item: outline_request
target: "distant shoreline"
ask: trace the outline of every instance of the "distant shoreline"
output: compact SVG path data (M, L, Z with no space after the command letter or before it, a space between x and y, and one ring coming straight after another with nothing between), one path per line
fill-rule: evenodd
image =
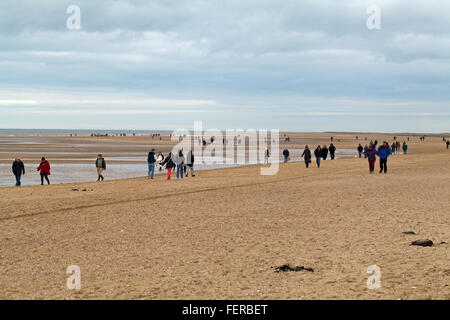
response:
M174 130L149 129L145 130L141 129L137 130L126 129L120 130L122 129L27 129L5 128L0 128L0 137L28 137L26 136L35 137L43 136L48 137L56 136L54 137L69 136L80 136L82 137L94 135L99 135L118 136L121 134L130 135L143 136L155 134L170 135ZM338 135L342 134L349 135L367 135L372 134L387 135L410 136L419 136L424 135L437 137L441 137L445 136L450 137L450 133L422 132L374 132L370 131L366 132L361 131L357 132L337 131L297 131L288 130L284 131L280 131L280 134L323 134Z

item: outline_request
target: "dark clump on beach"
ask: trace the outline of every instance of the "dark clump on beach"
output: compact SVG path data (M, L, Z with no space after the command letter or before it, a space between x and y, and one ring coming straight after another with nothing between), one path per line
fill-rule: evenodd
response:
M425 247L429 246L433 246L433 242L431 240L425 239L427 240L417 240L412 242L411 245L419 246L423 246Z
M277 273L282 272L294 271L295 272L306 270L305 271L313 272L315 271L311 268L306 267L302 266L297 266L293 267L289 264L285 264L275 268L275 272Z
M413 231L405 231L407 232L403 232L403 234L408 235L415 235L417 234Z

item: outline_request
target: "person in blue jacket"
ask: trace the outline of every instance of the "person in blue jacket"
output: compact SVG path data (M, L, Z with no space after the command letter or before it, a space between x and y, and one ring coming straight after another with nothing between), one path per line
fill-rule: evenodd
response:
M384 170L384 173L387 173L387 161L388 157L392 154L391 149L389 145L385 140L382 145L378 148L377 155L379 156L380 160L380 169L379 173L382 173Z

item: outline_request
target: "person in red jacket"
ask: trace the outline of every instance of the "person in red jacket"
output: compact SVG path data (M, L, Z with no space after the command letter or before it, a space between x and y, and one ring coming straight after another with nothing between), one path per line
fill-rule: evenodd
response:
M41 161L37 169L37 171L40 171L41 181L41 185L45 184L44 183L44 177L48 184L50 184L50 182L48 178L48 175L50 175L50 165L48 161L43 157L42 157Z

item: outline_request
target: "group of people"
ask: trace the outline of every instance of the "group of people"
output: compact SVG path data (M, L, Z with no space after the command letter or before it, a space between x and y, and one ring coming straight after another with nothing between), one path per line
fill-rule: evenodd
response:
M403 153L407 155L408 146L405 140L401 146L399 141L394 141L391 145L391 147L386 141L386 144L390 147L391 151L392 154L394 154L402 149ZM357 148L358 154L360 158L361 158L363 154L366 159L368 157L366 152L370 147L371 145L376 150L378 143L376 139L375 142L371 141L370 142L369 146L365 144L364 148L360 143Z
M155 172L155 168L158 164L160 172L163 168L167 169L168 174L167 178L170 179L172 170L176 169L177 175L177 179L183 179L183 175L187 177L190 173L191 177L195 177L194 168L194 156L192 151L190 151L186 154L183 153L183 150L179 150L176 154L169 153L166 158L160 151L157 156L153 148L149 153L147 158L148 166L148 178L153 180ZM15 177L16 182L15 186L21 186L21 179L24 174L25 176L25 166L23 162L20 158L16 158L13 162L12 167L12 171ZM42 186L44 183L44 179L50 185L49 175L50 177L50 163L43 156L36 170L40 172L41 184ZM100 153L95 161L95 165L97 172L97 181L104 180L103 172L106 170L106 161Z
M314 150L314 154L316 161L317 167L320 168L321 159L326 160L329 152L330 154L331 161L335 159L336 148L332 142L328 148L325 144L322 148L320 145ZM304 158L306 168L308 168L310 163L311 163L312 155L311 151L308 146L307 144L300 158Z
M398 150L400 150L400 142L396 141L390 146L388 142L384 141L382 145L377 148L378 144L378 141L370 141L369 146L358 145L357 150L360 158L363 156L368 159L370 173L373 174L375 169L375 164L377 156L380 158L380 173L387 173L387 161L390 155L395 153ZM331 143L329 147L324 146L322 147L319 145L314 151L317 167L320 168L321 160L326 160L329 152L332 160L335 158L336 147ZM307 144L301 156L304 160L307 169L312 161L312 153ZM283 149L284 162L288 162L289 158L289 149ZM408 144L404 141L401 147L405 155L408 149ZM450 143L447 140L447 148Z
M388 143L389 142L384 141L382 145L377 149L379 150L376 149L376 145L372 143L369 145L368 149L364 151L364 155L368 160L370 173L373 174L375 169L376 156L380 157L380 168L379 173L383 173L381 172L387 173L387 162L388 158L392 153L391 149Z
M167 168L167 179L170 180L172 171L176 170L177 179L182 179L191 173L191 177L195 177L194 168L194 155L191 149L186 154L181 150L174 154L171 152L165 157L160 151L157 155L152 148L147 157L148 167L148 178L153 180L156 166L159 166L159 172ZM363 147L360 143L357 148L359 159L363 156L368 159L370 173L373 174L377 155L380 159L380 173L387 173L387 161L390 155L400 150L400 141L394 141L391 146L386 140L377 150L378 141L376 139ZM326 160L329 152L331 160L335 159L336 148L332 142L328 148L325 144L322 148L319 144L314 151L317 167L320 168L321 160ZM21 186L21 178L25 173L25 166L20 158L16 158L12 165L12 171L16 180L16 186ZM39 171L42 186L45 180L50 185L50 164L43 156L36 171ZM97 181L104 180L103 171L106 170L106 161L100 153L95 162L95 166L97 170ZM301 156L304 159L306 167L308 168L312 158L312 153L307 144ZM288 162L290 158L290 154L287 148L282 151L284 162ZM270 155L270 151L266 148L264 156L264 164L269 163ZM404 154L407 154L408 146L405 140L401 146ZM449 149L450 141L444 138L447 149ZM424 140L425 136L420 139Z
M328 148L325 144L322 148L320 145L314 150L314 155L316 159L317 166L320 167L320 164L321 160L326 160L328 156L329 153L330 155L331 161L335 159L336 152L336 148L333 143L331 143ZM311 164L312 155L311 151L308 146L307 144L300 158L304 158L305 164L308 169L310 162ZM288 149L284 149L282 153L283 155L284 161L285 163L289 161L290 159L290 154Z
M12 171L15 177L16 181L16 186L21 186L21 177L26 174L25 173L25 168L24 164L21 160L20 158L16 158L13 163L12 166ZM50 164L43 156L39 165L36 170L39 171L41 180L41 185L45 184L44 183L44 179L49 185L50 183L48 176L50 175Z
M171 176L172 170L176 169L177 179L183 179L184 176L188 176L191 172L191 177L195 177L194 168L194 155L191 149L185 155L182 150L180 150L174 154L171 152L165 157L160 151L157 156L155 153L155 149L153 149L149 152L147 161L148 163L148 179L154 179L155 166L159 164L159 168L160 172L163 168L167 169L167 179L170 180Z

